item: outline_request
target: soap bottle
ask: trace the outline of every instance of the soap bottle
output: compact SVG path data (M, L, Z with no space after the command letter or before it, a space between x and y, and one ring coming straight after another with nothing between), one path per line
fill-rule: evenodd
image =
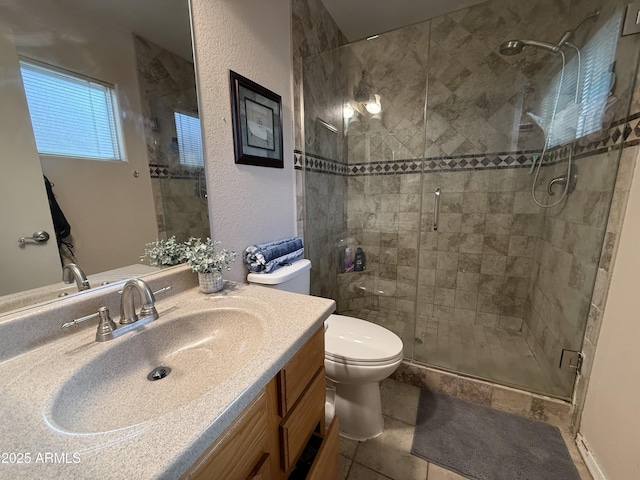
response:
M344 261L343 263L345 272L350 272L354 270L353 260L352 249L348 247L346 247L344 253Z
M366 256L364 252L361 247L358 247L355 255L354 270L358 272L364 271L366 268Z

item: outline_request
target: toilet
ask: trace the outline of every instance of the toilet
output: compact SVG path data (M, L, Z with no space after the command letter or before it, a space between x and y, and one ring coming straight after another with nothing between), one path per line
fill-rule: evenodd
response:
M328 383L335 386L335 412L340 421L340 434L344 437L361 441L375 437L381 433L384 427L382 415L379 382L389 376L397 369L403 358L403 344L401 339L392 332L376 324L352 317L332 314L325 322L325 369ZM302 259L267 274L250 273L247 278L248 282L295 293L309 294L311 261Z

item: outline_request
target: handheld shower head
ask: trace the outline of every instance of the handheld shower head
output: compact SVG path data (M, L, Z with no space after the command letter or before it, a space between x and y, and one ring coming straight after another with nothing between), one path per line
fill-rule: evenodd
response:
M516 55L521 53L524 47L524 43L519 40L510 40L501 44L499 48L499 53L502 55L509 56Z
M581 20L574 29L565 31L556 45L545 42L533 40L520 40L516 39L507 41L500 45L499 49L499 53L506 56L516 55L521 53L526 46L530 46L543 49L557 53L571 40L574 35L576 30L584 24L587 20L591 19L596 20L601 12L597 9Z
M558 51L557 46L544 42L532 40L516 40L518 39L505 42L499 47L500 54L507 56L520 54L523 50L527 46L539 48L554 52Z

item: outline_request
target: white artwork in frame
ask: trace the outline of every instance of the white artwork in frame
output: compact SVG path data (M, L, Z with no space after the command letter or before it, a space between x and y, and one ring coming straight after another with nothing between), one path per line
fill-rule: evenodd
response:
M247 127L247 145L255 147L270 150L275 150L275 145L273 127L273 110L248 98L245 98L245 103Z

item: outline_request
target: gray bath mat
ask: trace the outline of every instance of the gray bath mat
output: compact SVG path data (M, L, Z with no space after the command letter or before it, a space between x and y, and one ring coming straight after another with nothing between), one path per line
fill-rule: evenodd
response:
M471 479L482 480L581 480L557 427L496 410L442 394L434 393L422 388L420 398L412 449L413 454Z

